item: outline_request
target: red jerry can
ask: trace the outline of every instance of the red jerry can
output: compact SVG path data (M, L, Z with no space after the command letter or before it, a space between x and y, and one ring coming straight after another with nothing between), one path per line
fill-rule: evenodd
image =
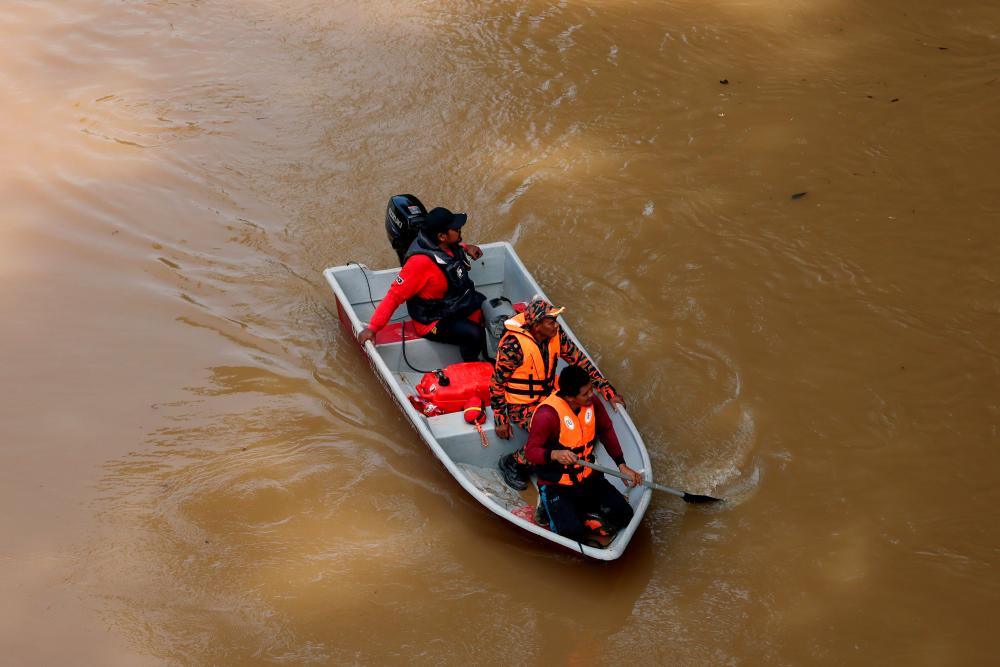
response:
M479 397L486 406L490 403L489 390L490 379L493 372L493 365L488 362L464 362L451 365L437 372L426 373L416 387L419 398L438 406L445 413L461 412L470 398ZM446 383L442 384L442 373Z

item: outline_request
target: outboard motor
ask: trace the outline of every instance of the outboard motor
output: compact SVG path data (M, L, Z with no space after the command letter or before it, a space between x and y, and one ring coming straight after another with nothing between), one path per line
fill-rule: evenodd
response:
M427 213L426 209L416 196L409 194L402 194L390 197L387 207L385 219L385 227L388 239L391 245L397 253L401 267L407 251L410 245L416 237Z
M508 298L502 296L485 300L481 306L486 332L486 342L488 357L495 359L500 338L504 335L505 331L504 323L515 315L512 303Z

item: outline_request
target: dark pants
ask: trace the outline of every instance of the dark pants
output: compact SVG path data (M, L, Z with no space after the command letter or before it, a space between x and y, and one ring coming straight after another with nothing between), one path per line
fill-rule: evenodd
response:
M598 513L616 528L625 527L633 516L633 510L623 495L604 478L603 474L594 472L581 483L569 486L556 484L541 485L541 499L549 516L551 528L559 534L577 541L583 541L586 535L586 529L583 522L587 513Z
M467 362L478 360L481 352L485 355L485 327L464 317L450 317L438 321L434 332L427 333L424 337L429 340L442 343L451 344L459 346L462 359Z

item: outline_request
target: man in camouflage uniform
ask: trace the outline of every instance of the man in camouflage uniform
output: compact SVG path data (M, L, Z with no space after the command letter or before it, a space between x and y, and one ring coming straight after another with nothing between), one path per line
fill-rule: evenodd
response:
M512 333L512 322L508 320L508 331L501 339L497 351L495 368L490 387L491 399L497 437L510 439L512 424L527 430L535 410L548 395L539 395L530 402L510 403L506 397L512 377L525 362L525 355L523 339ZM557 309L543 299L537 297L529 303L523 314L523 324L516 328L527 332L539 349L547 348L552 337L558 336L559 347L558 356L568 364L582 367L590 376L594 389L602 394L615 411L624 402L611 385L559 326L556 318L564 309ZM527 489L530 468L522 448L512 454L506 455L499 460L498 467L506 483L517 491ZM551 376L556 375L552 367Z

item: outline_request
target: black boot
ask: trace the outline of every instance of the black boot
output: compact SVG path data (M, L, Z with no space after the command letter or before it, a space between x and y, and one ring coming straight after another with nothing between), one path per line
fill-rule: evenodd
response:
M542 527L549 527L550 523L548 513L540 497L534 511L534 520L536 524Z
M512 488L518 491L522 491L528 488L528 473L527 466L516 461L513 454L508 454L500 459L498 463L498 468L505 483Z

